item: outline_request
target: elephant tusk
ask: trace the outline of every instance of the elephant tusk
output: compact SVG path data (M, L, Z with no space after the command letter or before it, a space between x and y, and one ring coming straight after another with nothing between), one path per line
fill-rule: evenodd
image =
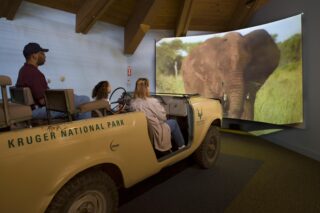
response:
M227 94L225 92L223 95L223 101L227 101Z
M246 98L248 101L250 99L250 95L251 94L247 93Z

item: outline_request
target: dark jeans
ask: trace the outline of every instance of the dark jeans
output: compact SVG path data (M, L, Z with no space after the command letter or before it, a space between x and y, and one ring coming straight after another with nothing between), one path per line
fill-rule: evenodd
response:
M184 139L179 126L176 120L172 119L167 120L166 122L169 126L171 130L171 134L174 140L178 147L180 147L184 145L185 145Z

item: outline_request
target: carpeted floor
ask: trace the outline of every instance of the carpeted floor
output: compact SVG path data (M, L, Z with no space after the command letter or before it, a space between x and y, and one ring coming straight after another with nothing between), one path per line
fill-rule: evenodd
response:
M167 212L171 213L184 212L182 213L196 212L207 213L226 212L230 213L238 212L320 212L320 163L270 143L257 137L222 133L222 145L221 154L214 169L202 170L191 160L185 160L164 170L160 173L144 181L129 189L121 190L120 195L120 213L130 212L149 213Z
M245 136L230 134L223 134L223 153L255 159L263 161L262 165L246 186L229 205L225 210L226 213L240 213L244 212L267 213L320 213L320 162L314 160L266 141L258 137L252 136Z
M143 191L142 189L149 185L149 190L121 206L120 213L128 212L150 212L154 213L173 212L222 212L235 197L244 187L260 166L262 162L241 157L222 154L219 158L215 169L203 170L193 163L186 161L171 167L133 188L120 194L125 197L127 193L136 193L133 191Z

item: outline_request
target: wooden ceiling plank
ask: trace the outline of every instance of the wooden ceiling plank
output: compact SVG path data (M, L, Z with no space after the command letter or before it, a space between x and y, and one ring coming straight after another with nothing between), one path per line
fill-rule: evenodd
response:
M161 0L138 0L133 16L130 18L125 28L124 35L124 53L127 54L133 54L145 35L147 33L151 26L153 19L157 13L158 8L159 10L159 5Z
M229 24L228 30L231 30L240 29L246 26L248 23L253 14L267 2L267 0L240 0L236 9L235 12L234 12Z
M106 11L114 1L115 0L86 0L80 8L76 14L76 32L85 34L88 33L91 28L96 22Z
M5 10L7 6L7 1L5 1L1 3L0 6L0 18L5 17Z
M192 15L192 13L194 6L194 0L184 0L184 3L183 8L181 12L176 30L175 35L176 37L185 36L186 36L189 26Z
M4 17L9 20L13 20L22 2L22 0L5 0L1 3L0 10L0 17Z

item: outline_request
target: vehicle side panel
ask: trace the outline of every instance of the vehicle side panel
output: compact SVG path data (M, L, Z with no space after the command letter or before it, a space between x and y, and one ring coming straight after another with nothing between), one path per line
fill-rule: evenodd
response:
M205 137L208 130L210 126L216 120L222 121L222 108L220 103L219 100L216 100L199 97L195 97L195 98L190 99L193 110L194 118L194 143L195 149L199 147Z
M146 119L143 113L128 113L117 115L46 126L2 133L0 133L0 190L0 202L1 212L28 212L37 213L43 212L59 189L76 174L93 166L104 163L112 163L118 166L123 176L125 186L129 186L159 171L160 169L147 133L147 124Z
M216 120L221 120L222 110L220 103L214 100L197 97L191 97L189 101L191 105L193 117L193 139L190 146L163 160L157 160L148 135L146 117L142 112L134 112L104 117L45 126L0 133L0 204L1 212L28 212L37 213L44 212L54 195L73 177L80 172L97 165L108 163L116 165L121 171L125 187L129 187L138 182L156 173L161 169L185 158L193 153L199 146L203 140L210 125Z
M198 97L191 97L189 101L191 105L193 116L193 139L189 148L182 151L172 157L168 158L163 161L158 162L162 166L160 167L165 167L173 164L191 155L200 145L204 139L206 135L207 131L214 121L219 120L221 123L222 117L222 108L220 102L217 100L210 99Z

